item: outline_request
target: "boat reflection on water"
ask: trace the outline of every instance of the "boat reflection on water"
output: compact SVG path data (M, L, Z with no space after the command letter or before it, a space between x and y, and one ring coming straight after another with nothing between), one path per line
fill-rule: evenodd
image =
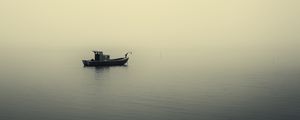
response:
M120 66L102 66L90 67L86 66L82 67L86 70L87 70L87 74L94 74L94 78L92 79L97 80L108 80L113 76L117 74L119 74L125 72L123 71L128 69L128 65L124 65ZM92 71L94 72L91 72ZM124 72L121 72L122 71Z

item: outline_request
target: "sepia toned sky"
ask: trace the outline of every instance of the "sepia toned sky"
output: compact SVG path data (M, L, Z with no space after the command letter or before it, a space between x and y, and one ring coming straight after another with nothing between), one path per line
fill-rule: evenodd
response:
M250 49L254 47L261 48L269 47L274 49L285 48L292 48L298 50L300 35L300 0L0 0L0 42L2 47L13 46L63 46L74 45L72 46L105 44L111 46L157 46L162 48L169 46L187 48L195 48L211 46L222 47L234 46L238 48L248 47Z

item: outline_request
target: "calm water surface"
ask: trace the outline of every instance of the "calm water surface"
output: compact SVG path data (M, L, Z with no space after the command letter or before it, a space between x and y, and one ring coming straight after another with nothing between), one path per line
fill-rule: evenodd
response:
M5 120L99 120L202 120L275 120L300 119L300 100L299 87L300 83L299 64L299 57L285 58L271 52L265 51L263 53L247 51L231 51L215 50L210 52L187 49L133 49L127 66L113 67L83 67L80 59L89 59L93 57L90 48L82 48L76 47L58 48L20 49L20 51L6 52L10 49L2 49L1 53L0 74L0 119ZM110 53L112 58L121 56L128 51L109 49L103 52Z

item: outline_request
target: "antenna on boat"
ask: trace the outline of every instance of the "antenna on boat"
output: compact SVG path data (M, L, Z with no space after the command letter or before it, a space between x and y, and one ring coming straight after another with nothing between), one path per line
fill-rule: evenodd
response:
M132 54L132 52L128 52L125 54L125 58L127 58L128 54Z

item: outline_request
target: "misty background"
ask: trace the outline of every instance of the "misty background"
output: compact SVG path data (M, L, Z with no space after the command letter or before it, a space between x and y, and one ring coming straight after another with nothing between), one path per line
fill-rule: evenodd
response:
M152 0L9 0L0 0L0 118L7 119L129 119L247 119L295 119L300 118L299 92L300 52L300 9L298 0ZM124 56L126 52L133 51L127 67L95 68L86 68L82 66L81 60L94 58L90 50L102 50L113 58Z
M40 51L44 49L54 49L58 51L70 48L79 50L73 52L96 50L98 49L110 52L109 50L129 51L142 51L146 54L151 51L157 54L162 54L166 51L175 53L182 51L186 51L178 54L184 54L192 52L201 57L202 61L206 59L211 62L214 60L225 64L229 63L233 64L240 63L240 65L255 65L268 67L272 66L293 68L298 68L300 64L299 45L300 15L299 1L295 0L282 1L280 0L226 0L190 0L186 1L180 0L153 0L149 1L139 0L106 0L102 1L96 0L46 0L42 1L38 0L0 0L0 9L0 40L1 52L7 56L2 58L12 57L21 51ZM224 59L220 61L217 59Z

